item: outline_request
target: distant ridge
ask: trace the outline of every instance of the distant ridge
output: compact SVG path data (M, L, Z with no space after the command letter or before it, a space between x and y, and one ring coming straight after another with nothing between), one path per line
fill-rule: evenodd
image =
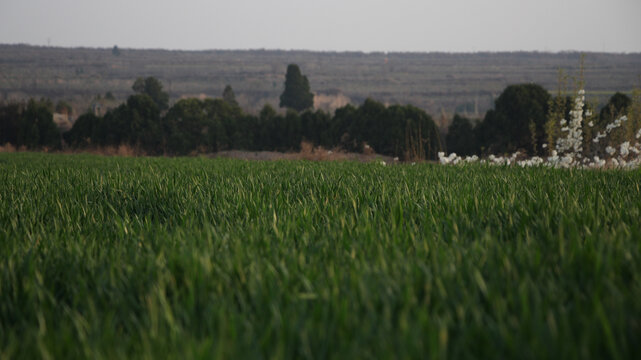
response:
M405 52L320 52L304 50L191 50L135 49L119 48L120 56L113 55L111 48L69 48L0 44L0 99L19 99L29 97L46 97L71 100L77 112L86 109L96 95L110 92L120 101L130 94L133 81L137 76L154 76L160 79L173 100L190 96L220 97L226 84L231 84L242 107L255 112L266 102L276 106L283 87L285 69L289 63L296 63L308 77L313 91L323 95L327 104L343 104L345 99L358 104L368 97L387 103L409 103L422 108L436 116L457 112L479 117L493 105L493 99L510 83L537 82L552 91L557 88L559 67L571 76L578 73L580 52L485 52L461 53L431 52L427 53ZM586 52L585 57L585 78L588 97L603 102L615 91L626 92L641 85L641 53L610 53ZM339 96L342 101L332 101L331 96Z

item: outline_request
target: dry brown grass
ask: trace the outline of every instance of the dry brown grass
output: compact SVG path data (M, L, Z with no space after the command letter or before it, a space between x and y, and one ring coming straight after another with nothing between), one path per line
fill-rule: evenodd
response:
M12 153L17 151L16 147L9 143L8 143L4 145L0 145L0 152Z
M144 156L148 155L146 152L139 148L130 146L128 145L122 144L117 146L93 147L82 149L67 149L62 152L67 153L86 153L98 155L109 156L116 156L129 157Z
M375 152L373 148L368 144L364 142L363 144L362 153L366 155L371 155L375 154Z
M315 148L312 143L305 141L301 141L301 150L297 153L286 153L287 157L291 159L305 160L318 161L335 161L346 160L350 159L350 154L347 153L337 148L330 150L325 149L321 146Z
M367 154L346 152L340 148L336 148L329 150L322 147L314 147L310 142L302 141L300 152L291 152L285 153L270 151L253 151L231 150L210 154L211 157L230 158L248 160L264 161L285 160L333 161L354 161L367 162L381 160L387 163L393 163L394 161L392 157L376 154L373 151Z
M303 141L299 152L289 152L285 153L272 151L253 151L233 150L223 151L211 154L207 154L206 149L202 148L189 154L191 156L199 156L205 154L212 157L233 158L238 159L263 161L282 160L336 161L357 161L366 162L382 160L387 163L391 163L395 162L392 157L376 154L371 147L365 149L363 153L355 153L347 152L340 148L326 149L321 146L315 148L311 142ZM46 148L35 151L46 152L56 152L68 154L74 154L81 153L108 156L135 157L146 156L150 155L140 148L127 145L121 145L117 146L93 147L81 149L76 149L66 148L60 151L54 151ZM9 143L0 147L0 152L6 152L27 151L25 147L17 148Z

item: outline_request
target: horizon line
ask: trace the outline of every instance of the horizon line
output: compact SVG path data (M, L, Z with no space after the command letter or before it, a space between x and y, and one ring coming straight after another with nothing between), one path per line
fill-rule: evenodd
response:
M583 50L572 49L560 50L481 50L459 51L430 50L420 51L411 50L405 51L398 51L374 50L370 51L362 50L327 50L272 48L219 48L197 49L187 49L152 47L121 47L116 44L110 47L96 46L87 46L83 45L77 46L49 45L44 45L24 43L0 43L0 46L17 46L32 47L48 49L68 49L70 50L77 49L110 50L117 46L119 50L138 51L160 51L183 52L203 52L222 51L239 52L243 51L290 52L327 53L338 53L385 54L477 54L524 53L555 54L602 54L625 55L641 55L641 51L637 51L627 52Z

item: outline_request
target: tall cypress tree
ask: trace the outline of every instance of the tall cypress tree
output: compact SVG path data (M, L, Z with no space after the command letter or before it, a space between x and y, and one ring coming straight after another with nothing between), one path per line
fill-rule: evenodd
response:
M285 85L285 89L280 98L280 107L284 107L293 109L297 111L301 111L313 107L313 100L314 96L310 91L309 81L308 81L307 77L302 75L299 67L295 64L290 64L287 69Z
M222 95L223 101L235 107L239 106L238 105L237 100L236 102L235 94L231 86L230 85L226 85Z

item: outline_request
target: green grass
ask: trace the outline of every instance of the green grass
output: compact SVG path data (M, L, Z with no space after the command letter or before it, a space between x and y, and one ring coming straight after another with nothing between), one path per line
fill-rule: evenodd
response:
M632 358L641 352L641 171L589 171L472 166L402 165L385 167L378 164L292 162L253 162L199 158L116 158L80 155L17 154L0 154L0 358L481 358L567 358Z

